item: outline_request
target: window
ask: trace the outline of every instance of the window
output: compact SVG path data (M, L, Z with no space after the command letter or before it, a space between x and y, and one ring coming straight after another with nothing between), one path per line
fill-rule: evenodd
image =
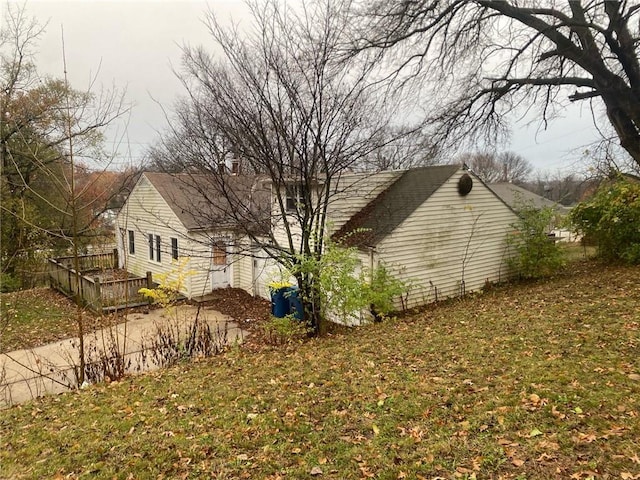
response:
M128 230L128 250L131 255L135 254L135 235L133 230Z
M287 211L293 211L297 210L299 204L303 203L304 199L304 187L301 185L286 185L286 199L285 203Z
M154 260L161 263L161 238L159 235L149 234L148 233L149 255L150 260Z
M226 265L226 246L222 243L216 243L213 247L213 252L212 256L214 265Z
M149 252L149 256L150 260L154 260L154 235L152 234L148 234Z
M172 259L177 260L179 256L178 251L178 239L176 238L171 238L171 251Z

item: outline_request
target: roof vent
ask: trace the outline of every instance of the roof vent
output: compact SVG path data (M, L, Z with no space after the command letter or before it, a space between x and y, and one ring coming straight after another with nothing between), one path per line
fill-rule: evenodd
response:
M460 195L465 196L471 192L473 185L473 181L470 175L465 173L465 174L461 176L458 182L458 190Z

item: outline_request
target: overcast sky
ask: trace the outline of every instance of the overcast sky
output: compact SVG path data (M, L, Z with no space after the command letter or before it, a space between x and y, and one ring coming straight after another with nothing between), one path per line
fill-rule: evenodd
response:
M166 126L166 121L161 106L170 111L172 104L183 89L171 69L180 65L180 46L186 44L212 46L202 19L208 7L224 19L241 19L245 10L241 0L212 0L208 2L192 0L80 1L31 0L27 2L27 12L43 23L49 23L40 43L36 61L40 72L59 77L63 76L61 29L63 25L69 81L74 88L81 90L89 86L91 78L97 76L98 86L126 88L126 100L133 105L126 130L125 143L129 145L131 152L130 161L137 162ZM538 131L537 125L525 129L524 122L516 123L511 145L504 147L520 154L532 163L536 169L555 171L568 169L581 158L582 146L596 139L597 135L585 104L572 106L566 113L565 118L552 124L548 131ZM113 130L109 135L110 148L121 137ZM119 124L118 134L125 132L124 124ZM126 146L120 145L120 153L126 152ZM126 158L117 163L126 163Z

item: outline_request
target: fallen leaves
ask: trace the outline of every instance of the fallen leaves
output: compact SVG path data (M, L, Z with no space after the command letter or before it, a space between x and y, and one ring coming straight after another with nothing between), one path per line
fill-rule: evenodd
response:
M534 411L547 405L549 401L547 398L541 398L537 393L531 393L528 397L522 398L522 402L525 408L530 411Z
M629 472L623 472L620 474L620 478L624 480L635 480L640 479L640 473L636 474L635 475Z
M582 432L577 434L577 435L572 437L572 440L577 443L590 443L594 442L597 438L597 435L594 433L582 433Z
M34 289L1 294L0 319L0 353L21 349L31 348L74 336L78 333L76 319L77 309L74 303L63 295L49 288L36 288ZM102 326L104 319L87 311L82 314L86 331Z
M8 447L0 451L0 463L16 465L14 477L52 478L70 457L89 466L98 457L112 471L125 466L141 478L162 470L168 478L263 478L272 480L290 478L392 479L481 478L605 478L634 480L640 471L636 433L640 427L640 407L630 375L638 368L627 339L616 349L599 348L602 341L626 335L637 336L637 331L620 328L623 322L602 301L616 276L595 283L591 275L589 282L577 282L574 277L494 290L486 296L437 305L418 315L316 339L290 349L238 350L194 365L184 365L105 386L0 412L0 436ZM622 315L632 315L640 297L639 289ZM571 296L572 305L557 299ZM515 295L519 308L510 308ZM637 268L627 275L637 277Z

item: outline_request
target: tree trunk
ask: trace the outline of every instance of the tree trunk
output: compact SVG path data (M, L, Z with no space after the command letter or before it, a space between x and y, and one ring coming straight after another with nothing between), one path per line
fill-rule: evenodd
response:
M620 140L620 145L629 153L640 169L640 133L628 111L630 107L621 106L621 100L629 102L630 100L622 99L614 95L603 95L603 100L607 108L607 115L617 134Z
M321 311L321 299L318 291L313 281L312 276L303 274L295 276L300 290L304 313L305 320L310 323L314 331L314 333L319 335L324 333L325 327Z

